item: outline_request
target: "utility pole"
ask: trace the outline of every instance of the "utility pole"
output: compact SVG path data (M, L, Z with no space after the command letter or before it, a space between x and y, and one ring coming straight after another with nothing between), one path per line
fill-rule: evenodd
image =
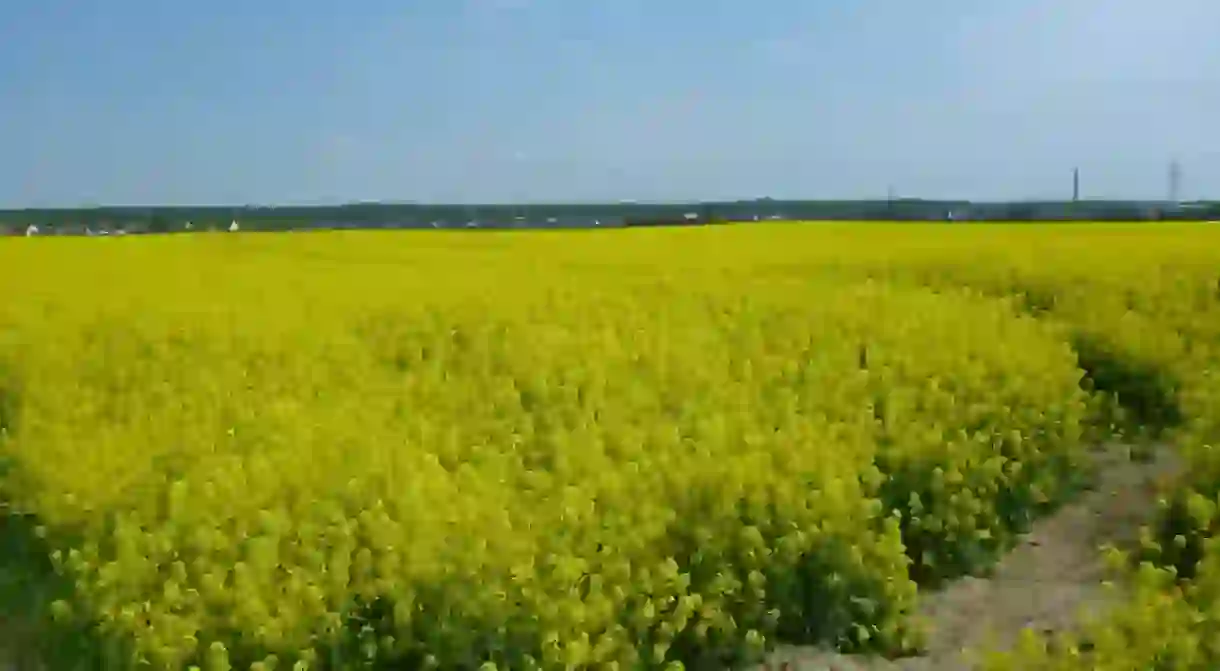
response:
M1079 168L1073 168L1073 183L1072 202L1079 202L1080 191L1079 172Z
M1181 169L1179 162L1175 159L1169 164L1168 179L1168 200L1172 203L1178 203L1180 195Z

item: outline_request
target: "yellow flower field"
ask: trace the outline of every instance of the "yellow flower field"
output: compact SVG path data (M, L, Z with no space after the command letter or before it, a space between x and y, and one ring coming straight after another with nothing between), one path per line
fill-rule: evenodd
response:
M1213 447L1220 420L1220 230L1200 225L903 225L879 224L739 225L618 231L241 234L0 239L0 490L16 552L7 571L41 577L35 596L18 600L19 580L5 581L38 634L30 637L50 668L263 669L715 669L748 664L776 642L825 644L892 655L919 651L922 627L910 617L921 590L988 567L1038 518L1073 496L1089 479L1085 450L1121 435L1171 444L1192 466L1165 496L1164 513L1127 560L1131 597L1108 617L1056 642L1031 636L1018 651L991 656L993 668L1151 668L1211 668L1220 663L1214 598L1220 591L1220 458Z

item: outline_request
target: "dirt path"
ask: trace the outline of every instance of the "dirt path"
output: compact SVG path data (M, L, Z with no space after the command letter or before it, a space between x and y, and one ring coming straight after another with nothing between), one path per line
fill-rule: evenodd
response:
M780 648L761 669L787 669L794 671L960 671L973 668L962 649L1002 649L1013 645L1023 629L1032 627L1040 631L1070 629L1083 612L1099 612L1112 597L1103 589L1104 569L1098 548L1105 543L1127 544L1136 539L1140 528L1155 510L1155 483L1177 471L1178 465L1170 450L1161 448L1149 463L1130 460L1126 447L1120 446L1094 452L1099 474L1096 487L1048 518L1038 521L1029 535L997 565L993 574L985 578L968 577L921 598L920 612L932 625L925 655L896 660L844 655L807 648Z

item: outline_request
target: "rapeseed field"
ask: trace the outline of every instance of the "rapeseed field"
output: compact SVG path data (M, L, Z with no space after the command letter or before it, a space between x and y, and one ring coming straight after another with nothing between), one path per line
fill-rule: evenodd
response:
M31 624L28 640L50 669L716 669L751 664L776 643L814 643L893 656L919 652L924 632L912 614L922 591L992 565L1038 519L1077 494L1090 480L1086 451L1117 439L1170 445L1190 467L1165 488L1163 509L1138 548L1111 552L1117 580L1132 587L1121 606L1075 633L1026 637L1019 649L989 656L994 669L1214 668L1220 661L1220 548L1212 539L1220 525L1220 379L1220 230L1200 225L1026 225L773 224L627 231L208 234L103 239L35 238L0 240L0 483L13 575L39 577L5 582Z

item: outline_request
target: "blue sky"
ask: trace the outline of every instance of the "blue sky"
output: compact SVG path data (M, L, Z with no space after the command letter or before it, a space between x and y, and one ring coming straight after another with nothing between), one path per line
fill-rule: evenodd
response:
M521 0L261 0L185 2L166 0L39 0L0 7L0 207L102 204L302 203L371 200L467 202L714 199L760 196L826 198L884 197L890 185L897 195L986 199L1066 197L1075 164L1088 197L1161 198L1167 193L1167 164L1175 157L1182 166L1181 197L1220 197L1220 2L1216 0Z

